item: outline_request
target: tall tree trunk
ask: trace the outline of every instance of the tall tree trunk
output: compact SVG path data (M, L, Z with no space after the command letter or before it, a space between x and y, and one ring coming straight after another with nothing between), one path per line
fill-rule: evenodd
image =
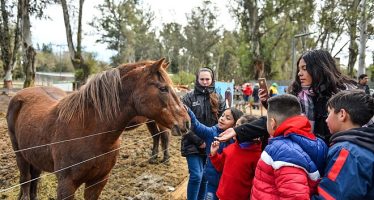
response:
M360 41L359 58L358 75L364 74L366 69L365 66L365 59L366 41L366 32L367 28L366 15L366 0L361 0L361 6L360 4L361 10L360 31Z
M36 52L32 46L28 46L27 48L25 47L24 46L25 50L23 68L24 72L26 76L24 83L24 88L29 87L33 87L35 84L35 60Z
M254 64L250 67L253 67L254 74L254 78L257 79L261 77L264 77L264 62L260 54L260 41L259 26L261 22L258 15L258 11L257 0L253 0L255 1L244 1L245 6L248 10L249 17L248 21L249 25L248 24L249 34L249 44L251 48L251 52L253 63Z
M29 13L30 4L29 0L20 0L19 3L19 8L21 11L21 35L23 46L23 70L26 76L24 83L24 88L34 86L35 82L35 59L36 53L32 45L31 34L31 29L30 31L31 26L30 22Z
M354 39L351 38L349 49L349 53L348 68L348 72L350 77L353 77L354 75L354 66L356 62L358 53L358 46Z
M1 17L0 30L0 40L1 58L3 62L4 76L3 78L4 82L4 88L6 89L5 93L8 93L9 91L12 87L12 73L13 67L15 63L16 57L16 53L19 47L19 17L18 17L17 18L14 34L12 35L11 31L9 27L9 12L7 11L6 2L5 0L0 0ZM18 15L19 16L20 10L18 10ZM12 46L12 41L14 41L13 45ZM14 36L13 40L11 36Z
M82 21L82 17L84 0L80 0L79 3L78 25L77 40L77 49L74 48L74 47L70 22L68 9L66 0L61 0L62 10L63 8L63 14L68 45L70 56L71 61L75 70L75 78L77 86L78 87L82 86L87 80L89 75L89 66L85 63L82 54L81 49Z

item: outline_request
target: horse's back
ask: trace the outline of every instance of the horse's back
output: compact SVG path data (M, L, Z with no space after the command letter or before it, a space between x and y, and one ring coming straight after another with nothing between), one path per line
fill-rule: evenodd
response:
M8 106L7 115L8 127L15 121L18 115L22 112L26 113L30 115L34 115L40 112L44 112L45 115L46 110L50 110L50 108L56 105L60 99L67 95L63 90L53 87L29 87L31 88L26 88L16 93L11 99Z
M21 90L15 94L16 95L12 97L12 100L17 101L21 101L26 103L29 102L36 102L40 101L40 100L49 102L53 102L57 101L66 96L66 92L58 88L54 87L46 87L42 86L44 87L32 87Z

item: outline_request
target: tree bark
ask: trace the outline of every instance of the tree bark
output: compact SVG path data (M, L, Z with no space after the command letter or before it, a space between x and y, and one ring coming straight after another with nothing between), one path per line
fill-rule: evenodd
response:
M367 36L367 30L366 11L366 0L362 0L361 3L360 8L361 6L361 11L360 30L360 42L359 57L358 76L365 73L366 68L365 65L365 55Z
M90 72L89 71L89 67L84 61L81 50L82 49L81 45L82 25L82 17L84 0L80 0L79 3L78 25L77 40L77 47L75 50L72 35L68 9L66 0L61 0L62 10L63 8L63 14L68 45L70 56L71 61L75 70L75 78L76 84L78 88L84 84L87 80Z
M23 87L25 88L34 86L35 82L35 60L36 52L33 47L31 37L31 27L29 14L30 6L30 1L28 0L20 0L19 3L19 10L21 10L21 29L22 29L21 33L21 37L23 45L23 65L23 73L24 71L26 77L24 83Z
M15 63L16 57L16 53L19 48L19 17L17 19L14 34L12 34L9 25L9 12L6 8L6 0L0 0L1 17L0 30L0 40L1 58L3 62L4 78L3 76L4 83L5 93L9 93L9 91L12 87L12 73L13 67ZM18 17L20 12L18 9ZM14 42L12 46L12 41Z
M32 46L32 45L25 48L25 56L23 65L23 69L26 76L23 88L32 87L35 85L35 60L36 52Z

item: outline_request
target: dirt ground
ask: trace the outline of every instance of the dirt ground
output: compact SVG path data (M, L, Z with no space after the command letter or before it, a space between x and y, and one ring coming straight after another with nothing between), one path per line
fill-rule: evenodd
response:
M183 199L185 189L185 185L181 187L188 174L185 158L180 156L180 137L171 136L170 152L171 156L169 163L149 164L148 160L150 156L152 144L152 138L144 125L132 131L124 132L121 137L124 147L120 151L120 155L114 168L112 169L110 178L99 199L115 199L136 200L179 199ZM19 174L14 155L7 132L7 125L5 119L5 115L10 97L0 94L0 191L9 188L18 184ZM46 199L53 200L56 196L56 183L54 175L49 175L40 179L38 191L39 199ZM16 199L20 188L16 187L6 192L0 192L0 199ZM83 188L81 187L76 194L76 199L83 199ZM163 157L160 151L159 157ZM179 191L178 195L174 194Z

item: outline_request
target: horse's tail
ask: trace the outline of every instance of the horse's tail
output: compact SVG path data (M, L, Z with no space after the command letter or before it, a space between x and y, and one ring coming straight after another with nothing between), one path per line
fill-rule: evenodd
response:
M6 116L8 127L8 131L12 144L14 150L19 150L17 139L15 133L15 126L18 115L20 110L22 106L22 102L14 97L10 100L8 107L7 115Z

